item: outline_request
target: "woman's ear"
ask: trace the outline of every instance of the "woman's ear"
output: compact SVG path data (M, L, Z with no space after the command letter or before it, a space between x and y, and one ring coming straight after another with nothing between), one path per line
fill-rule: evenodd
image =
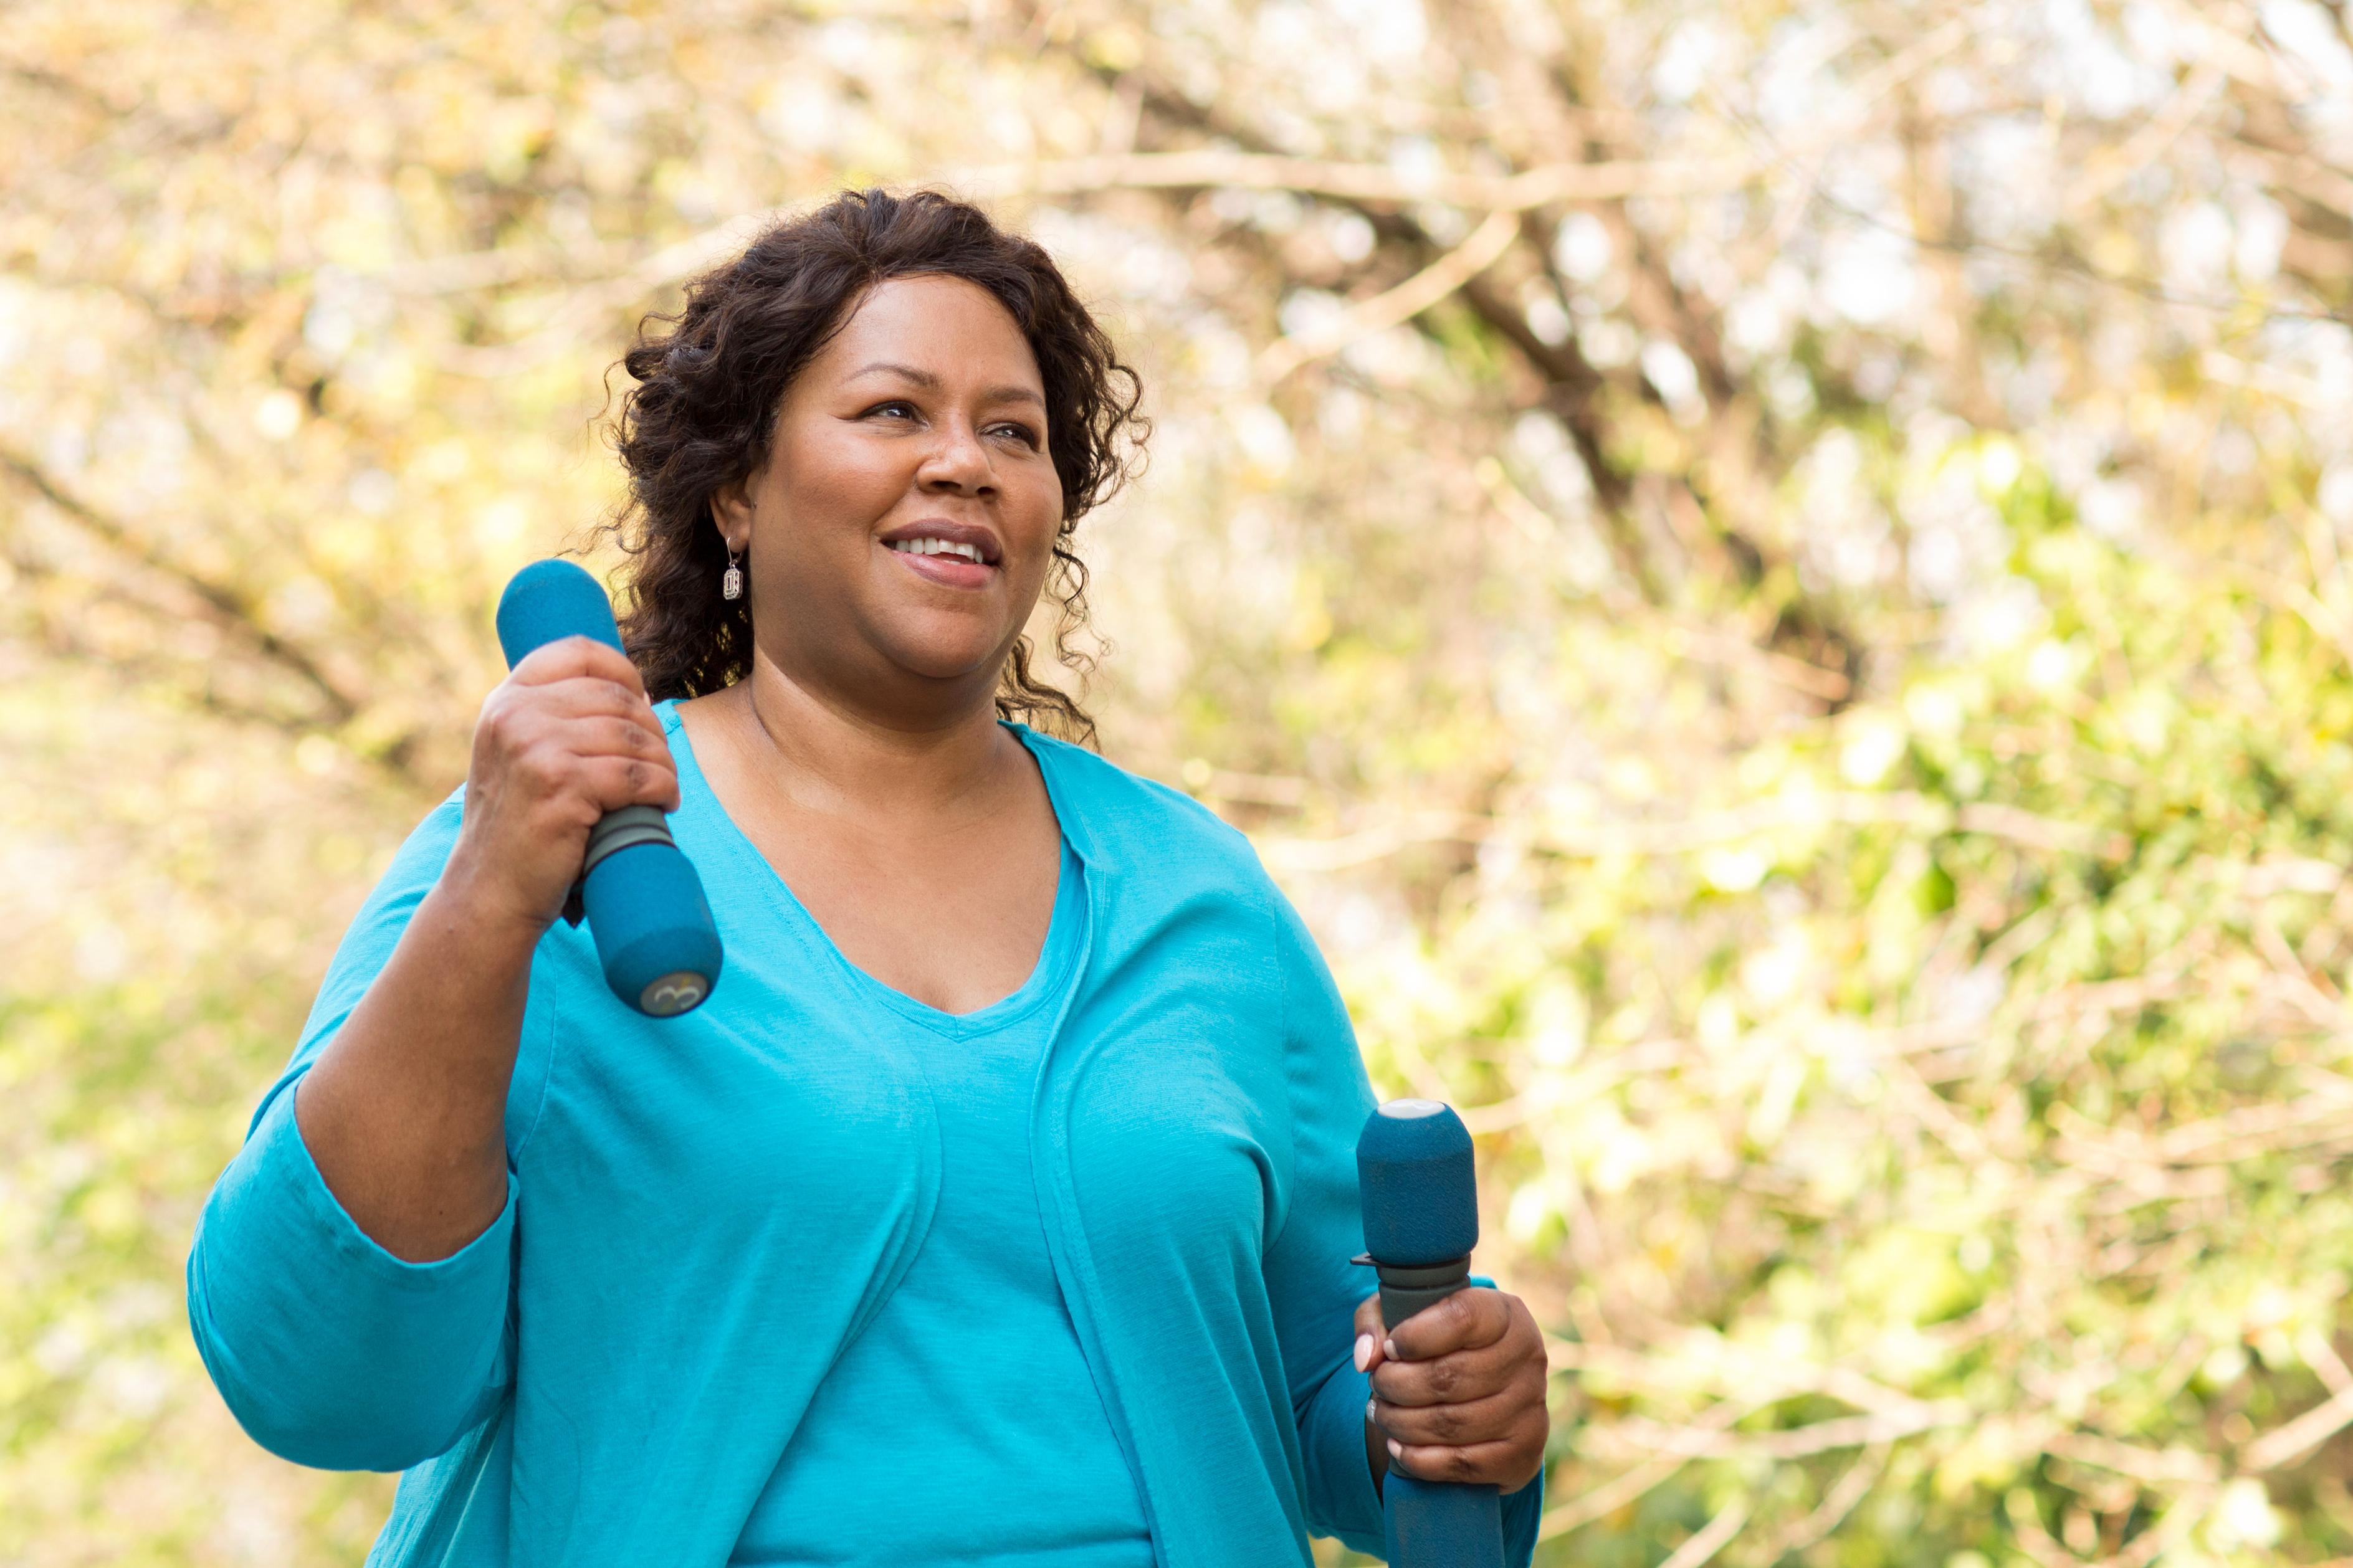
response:
M712 520L728 548L740 552L749 548L754 509L745 480L733 480L712 490L709 503Z

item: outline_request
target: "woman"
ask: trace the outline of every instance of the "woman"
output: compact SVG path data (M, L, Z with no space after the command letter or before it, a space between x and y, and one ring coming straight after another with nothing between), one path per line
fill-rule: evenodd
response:
M257 1441L302 1464L406 1471L371 1563L1025 1564L1093 1568L1298 1563L1311 1530L1377 1552L1384 1469L1504 1485L1515 1561L1531 1550L1545 1431L1542 1348L1525 1306L1474 1289L1383 1336L1358 1251L1352 1147L1372 1102L1342 1005L1306 933L1238 836L1185 799L1006 719L1027 712L1084 729L1084 713L1029 675L1022 627L1050 582L1068 612L1083 581L1071 531L1119 479L1136 384L1043 252L947 198L862 194L770 230L632 349L617 443L630 479L628 658L580 638L534 652L485 701L466 784L412 836L338 952L296 1052L205 1210L188 1267L191 1321L217 1386ZM704 882L728 958L711 1001L682 1019L641 1018L605 991L586 934L556 921L596 818L630 803L661 805Z

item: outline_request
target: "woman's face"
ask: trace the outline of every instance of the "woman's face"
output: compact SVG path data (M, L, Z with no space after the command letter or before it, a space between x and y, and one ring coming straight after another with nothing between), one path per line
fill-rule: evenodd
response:
M767 466L743 487L713 498L713 517L733 546L744 551L758 651L796 679L868 700L954 711L993 696L1003 659L1039 597L1061 516L1063 492L1049 452L1042 381L1033 354L1012 316L984 289L958 278L930 276L892 279L874 288L785 393Z

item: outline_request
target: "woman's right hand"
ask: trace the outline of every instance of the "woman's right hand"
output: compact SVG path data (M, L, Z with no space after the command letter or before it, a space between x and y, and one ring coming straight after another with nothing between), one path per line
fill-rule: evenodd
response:
M674 811L680 799L675 764L638 671L623 654L595 639L576 636L543 646L523 658L485 700L474 733L460 831L442 882L481 919L517 924L535 937L558 917L582 864L589 832L603 815L623 806L646 804Z

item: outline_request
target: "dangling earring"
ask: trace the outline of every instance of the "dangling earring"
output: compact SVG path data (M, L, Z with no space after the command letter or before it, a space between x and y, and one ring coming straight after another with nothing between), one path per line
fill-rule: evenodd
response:
M729 563L723 575L722 590L723 599L731 602L742 598L744 585L743 575L739 563L739 552L731 546L729 552Z

